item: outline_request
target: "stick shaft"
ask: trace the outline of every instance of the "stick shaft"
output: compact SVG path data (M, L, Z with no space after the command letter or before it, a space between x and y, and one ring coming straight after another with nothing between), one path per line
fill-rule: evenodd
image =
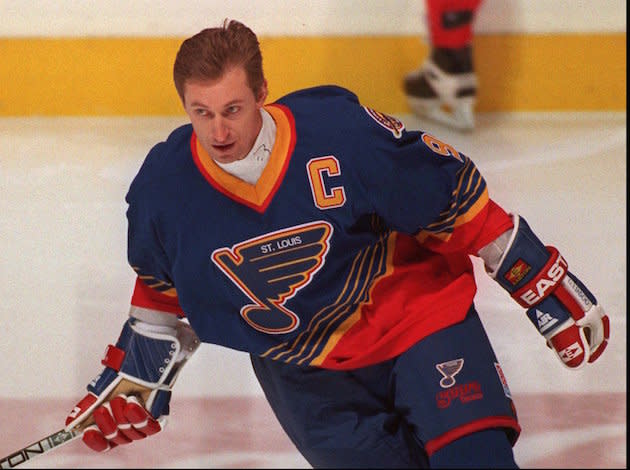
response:
M0 459L0 469L8 469L17 467L27 461L43 454L53 449L63 445L81 436L81 432L73 430L68 432L62 429L46 437L7 456Z

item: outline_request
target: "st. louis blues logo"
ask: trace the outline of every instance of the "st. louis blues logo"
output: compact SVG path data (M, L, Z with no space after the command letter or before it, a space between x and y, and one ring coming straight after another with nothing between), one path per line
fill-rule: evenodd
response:
M457 359L438 364L436 364L436 368L443 376L439 383L442 388L448 388L452 386L456 383L454 376L462 370L464 362L463 358Z
M212 260L253 303L242 307L240 313L244 320L256 330L271 334L280 334L292 332L299 326L299 317L285 306L286 302L311 281L315 273L324 265L326 256L329 250L329 241L334 229L328 222L319 221L281 230L239 243L230 248L217 249L212 254Z

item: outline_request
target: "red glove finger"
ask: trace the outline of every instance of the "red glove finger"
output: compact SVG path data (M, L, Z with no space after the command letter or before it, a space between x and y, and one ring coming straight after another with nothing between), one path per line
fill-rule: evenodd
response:
M577 325L573 324L552 337L549 341L565 365L570 368L577 368L581 366L586 362L588 355L588 344L582 330Z
M75 406L69 414L66 419L65 425L68 426L78 418L82 417L87 410L95 404L98 398L94 393L89 393L81 399Z
M588 362L591 363L595 361L602 354L608 343L609 338L610 334L610 324L608 316L604 315L602 318L604 339L602 343L592 352Z
M125 416L136 430L148 436L156 433L162 430L162 425L150 415L150 414L139 402L134 396L127 398L127 405L124 410Z
M125 411L128 405L127 402L127 396L121 394L111 400L110 404L113 416L118 425L118 429L130 440L139 440L145 438L146 434L136 430L125 415Z
M117 444L111 443L107 440L99 429L96 425L91 425L84 430L82 437L83 442L91 449L98 452L103 452L115 447Z
M111 407L109 402L107 402L95 409L93 416L95 422L99 429L103 434L105 439L112 443L119 445L131 442L131 440L120 431L117 423L113 416Z

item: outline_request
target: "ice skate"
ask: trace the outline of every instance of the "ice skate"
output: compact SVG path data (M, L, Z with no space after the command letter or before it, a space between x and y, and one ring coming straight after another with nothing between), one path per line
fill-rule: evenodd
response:
M462 131L474 129L474 106L476 97L477 81L472 65L472 56L470 47L459 50L435 49L431 55L419 69L407 75L404 82L404 90L410 107L416 115L422 118L428 118Z

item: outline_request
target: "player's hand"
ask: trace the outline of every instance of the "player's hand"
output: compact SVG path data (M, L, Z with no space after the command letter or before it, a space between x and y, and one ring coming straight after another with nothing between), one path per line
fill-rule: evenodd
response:
M101 402L101 404L92 409L92 413L78 425L75 421L88 410L89 404L94 402L95 397L89 393L77 405L66 421L67 427L76 427L83 431L82 438L83 442L93 450L100 452L141 439L161 431L166 425L167 421L169 396L165 402L162 410L153 412L164 413L154 417L143 405L145 398L150 396L151 390L123 379L119 384L110 394L111 398ZM72 418L76 414L78 418Z
M593 362L600 357L608 343L610 332L610 325L608 317L593 295L572 273L567 271L559 285L552 293L533 308L528 309L527 314L530 319L547 340L547 345L552 348L565 366L572 369L576 369Z
M109 345L102 361L106 368L87 387L88 393L74 408L66 420L66 430L75 429L83 430L83 442L94 451L105 451L122 444L126 444L157 433L164 428L169 412L171 389L183 365L199 345L199 340L188 324L178 320L162 325L150 324L132 317L125 324L116 346Z
M592 293L573 273L569 272L568 265L556 248L544 245L533 232L522 217L514 216L514 229L508 240L502 236L495 240L493 249L498 247L504 252L495 270L489 270L490 275L506 289L515 300L527 310L527 315L565 366L572 369L576 369L593 362L600 357L607 345L610 333L610 325L609 318Z

